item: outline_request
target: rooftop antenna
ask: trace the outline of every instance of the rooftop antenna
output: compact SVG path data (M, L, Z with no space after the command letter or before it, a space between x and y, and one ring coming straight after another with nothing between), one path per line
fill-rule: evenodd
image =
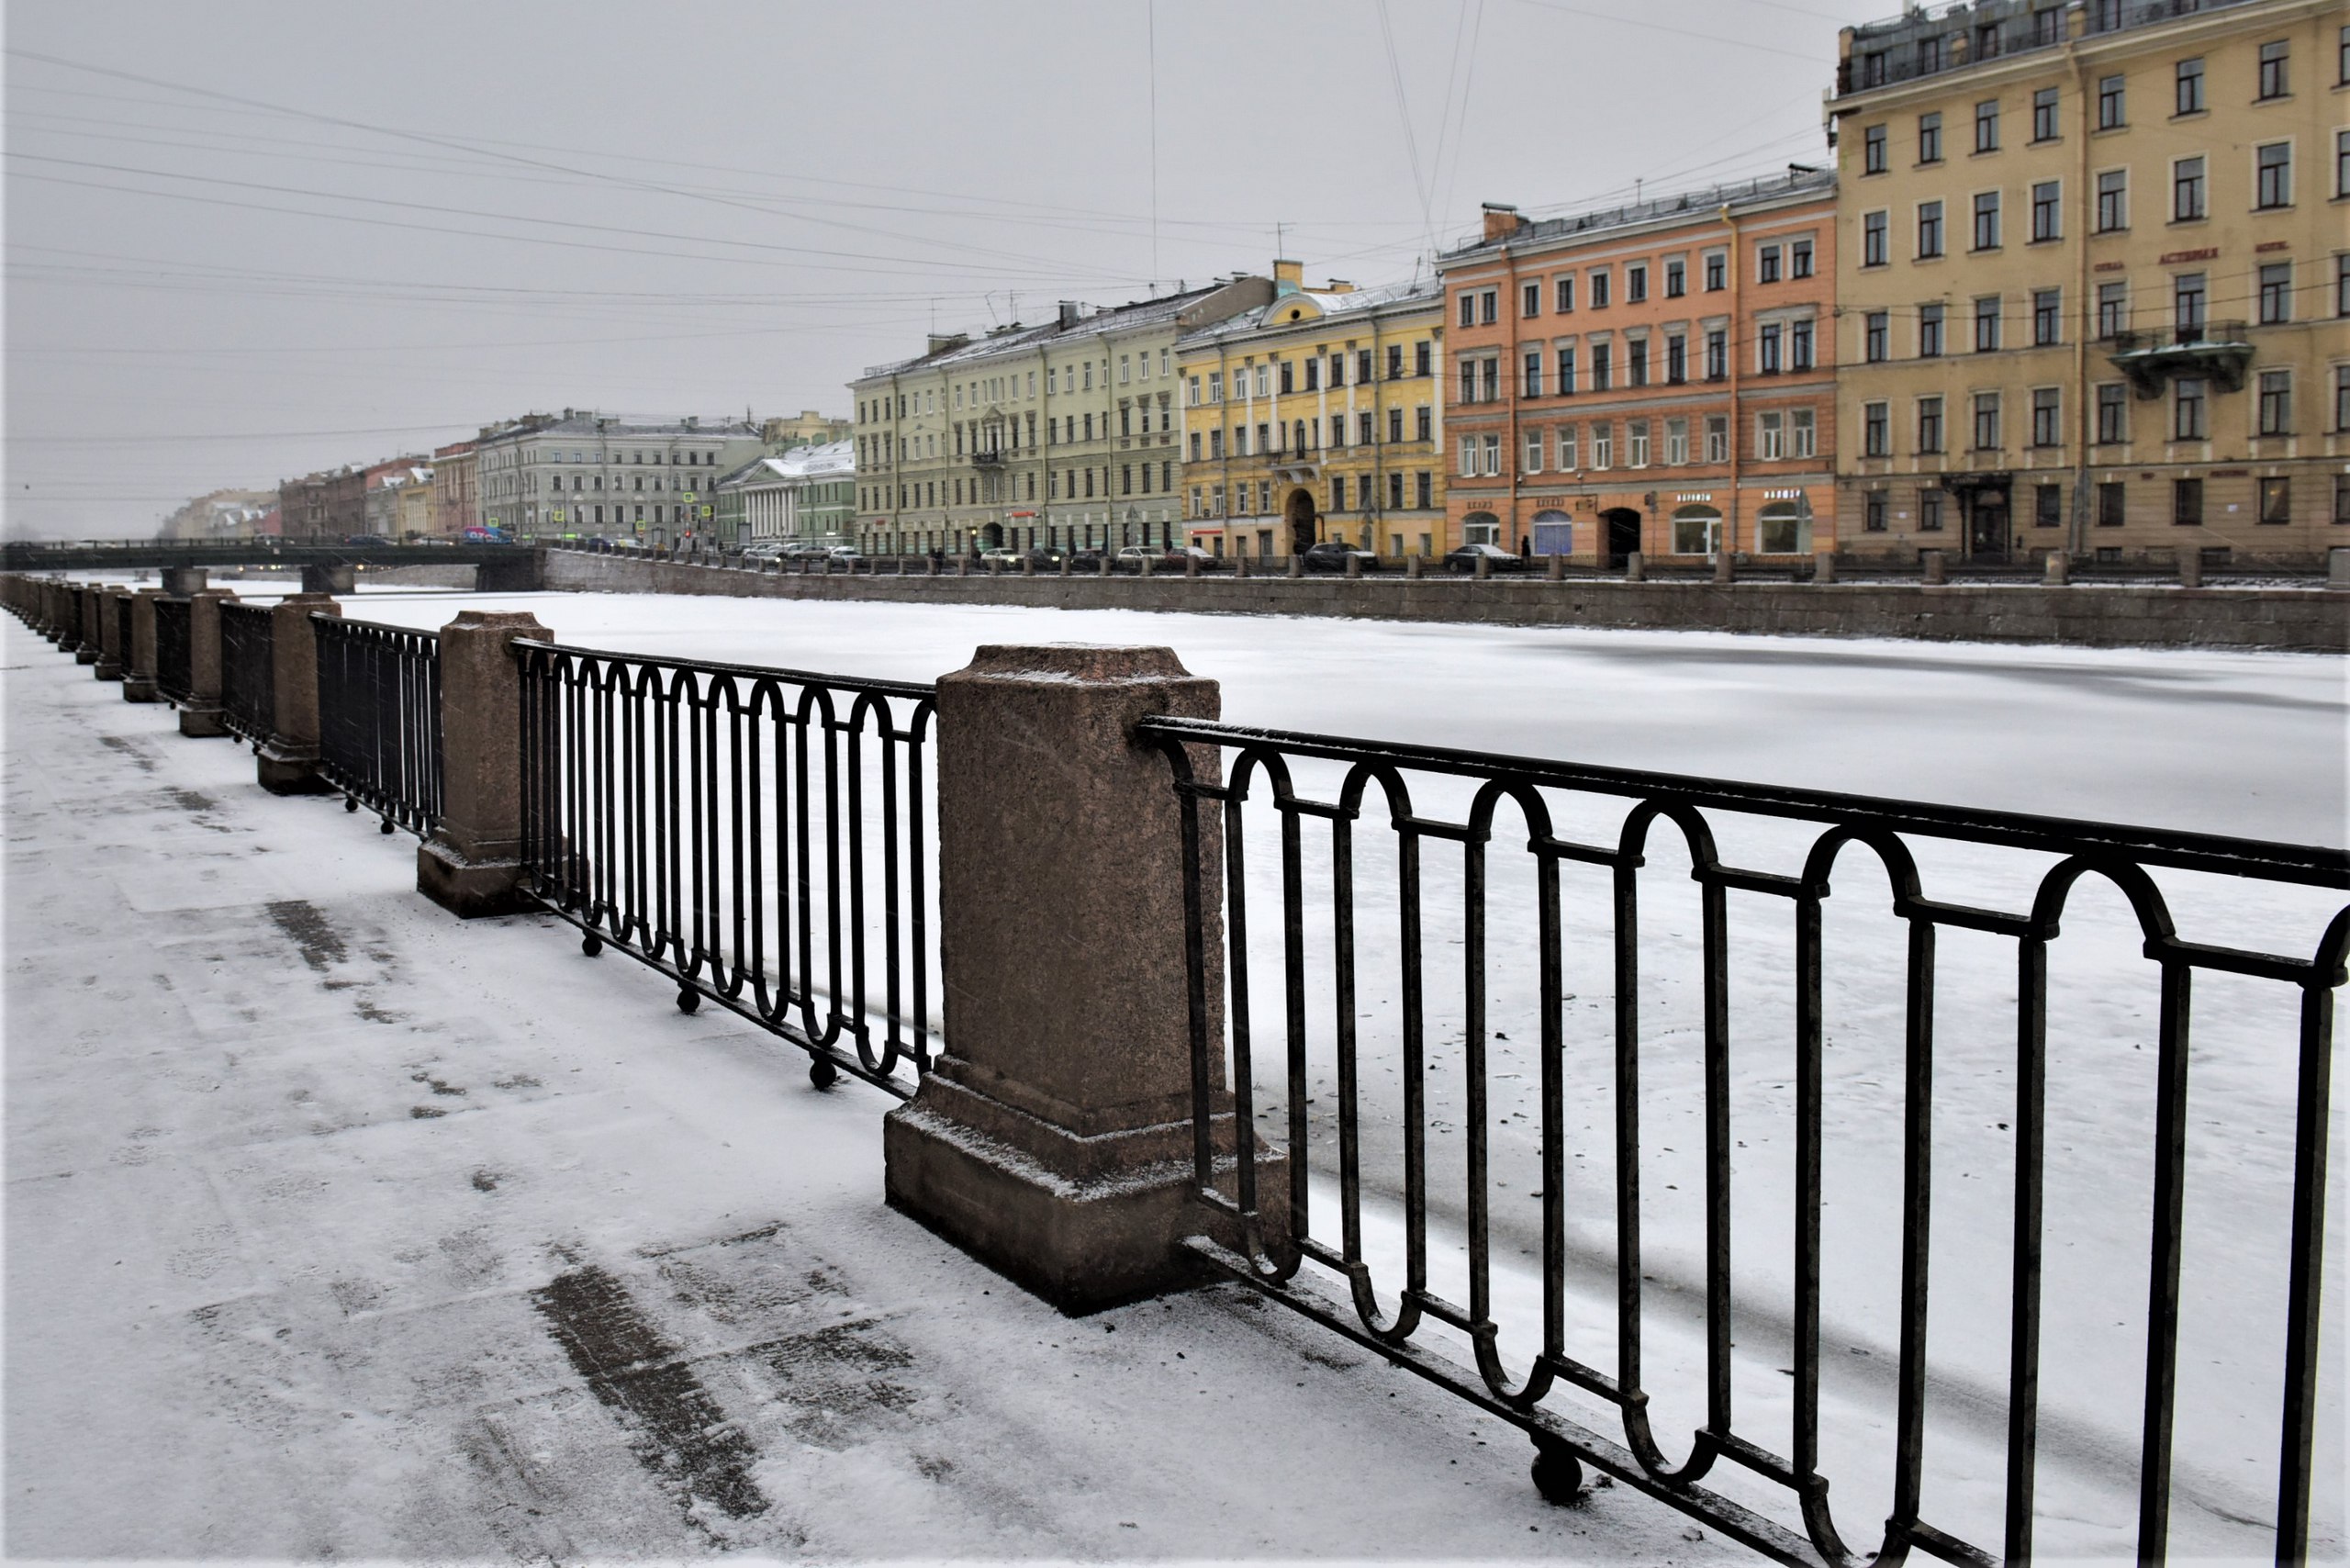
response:
M1151 223L1151 290L1154 296L1159 282L1158 171L1156 102L1155 0L1147 5L1147 37L1148 88Z

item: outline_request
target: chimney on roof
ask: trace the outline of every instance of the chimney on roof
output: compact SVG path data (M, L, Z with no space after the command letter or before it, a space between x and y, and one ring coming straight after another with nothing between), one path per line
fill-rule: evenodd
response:
M1277 297L1299 291L1304 288L1302 263L1276 257L1271 264Z
M1482 205L1483 218L1483 240L1488 242L1504 238L1515 232L1521 223L1517 208L1513 205L1488 202Z
M1349 280L1332 278L1327 283L1326 292L1341 295L1354 292L1355 286Z
M1069 300L1061 300L1058 306L1058 319L1059 327L1065 330L1075 326L1079 319L1079 306L1077 302Z

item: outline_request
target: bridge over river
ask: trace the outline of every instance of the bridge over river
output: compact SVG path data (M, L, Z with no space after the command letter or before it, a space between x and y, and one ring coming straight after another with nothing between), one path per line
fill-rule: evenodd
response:
M140 539L63 541L0 541L0 570L28 572L105 571L168 568L271 567L303 573L306 586L328 592L350 592L353 567L475 566L478 590L506 592L533 590L541 586L543 554L537 546L478 542L400 544L257 537L228 540Z

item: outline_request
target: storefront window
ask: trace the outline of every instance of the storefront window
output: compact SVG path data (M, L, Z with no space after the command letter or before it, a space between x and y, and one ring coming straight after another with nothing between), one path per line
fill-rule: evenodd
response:
M1771 502L1764 507L1758 521L1758 545L1762 554L1798 554L1810 553L1811 547L1812 520L1807 503L1800 500L1787 501Z
M1691 505L1677 509L1672 519L1673 551L1680 554L1710 554L1716 552L1720 533L1720 512L1711 506Z

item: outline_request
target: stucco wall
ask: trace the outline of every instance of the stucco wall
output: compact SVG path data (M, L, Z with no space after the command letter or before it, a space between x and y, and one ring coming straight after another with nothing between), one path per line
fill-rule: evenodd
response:
M801 576L771 574L553 551L546 553L544 587L554 590L681 593L900 602L920 601L1220 613L1288 614L1481 623L2063 644L2096 646L2210 646L2341 653L2350 650L2350 592L2312 588L2182 588L2173 585L2101 585L2058 588L2015 584L1624 582L1620 580L1469 579L1196 577Z

